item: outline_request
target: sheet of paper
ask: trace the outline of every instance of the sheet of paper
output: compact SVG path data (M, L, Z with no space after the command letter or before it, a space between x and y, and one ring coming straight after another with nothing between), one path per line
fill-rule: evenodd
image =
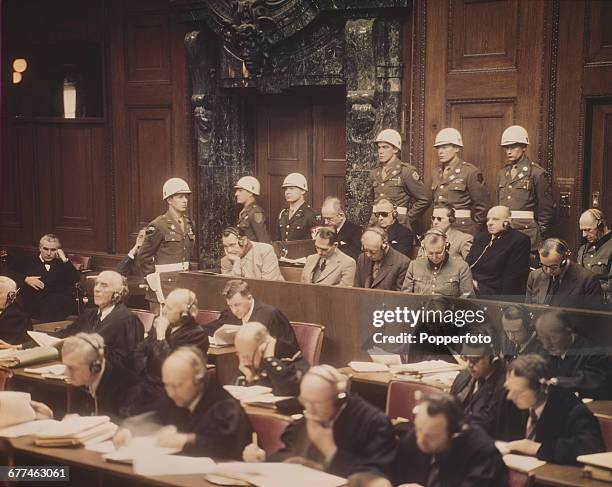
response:
M158 456L169 455L180 452L181 448L165 448L157 445L155 436L148 436L144 437L133 437L129 444L123 446L118 449L114 449L108 452L104 455L104 459L108 461L112 461L124 463L133 463L134 459L140 456Z
M396 354L383 354L385 353L380 354L372 353L368 352L372 362L384 364L388 366L397 365L401 365L401 356Z
M108 416L91 416L87 417L75 416L60 421L53 425L40 431L37 436L40 438L53 438L74 437L86 431L111 421Z
M351 369L355 372L385 372L389 371L389 367L382 363L368 362L352 361L348 363L348 364Z
M46 420L34 420L4 428L0 430L0 437L13 438L18 438L24 436L35 435L42 429L58 422L57 420L48 419Z
M39 374L44 375L52 375L65 376L65 365L61 364L55 364L53 365L34 368L26 368L23 370L27 373Z
M255 398L264 394L271 394L273 390L269 387L261 386L244 386L224 385L224 389L236 399L243 402Z
M286 463L253 463L232 462L218 464L217 472L243 480L246 480L256 486L261 487L285 487L289 486L294 487L338 487L346 485L346 479L313 469L298 464Z
M133 470L135 474L146 476L175 475L184 475L205 474L213 472L216 468L216 464L212 459L205 457L192 457L172 455L150 455L148 456L139 456L135 458L133 462Z
M2 428L35 420L36 415L30 404L31 398L30 393L11 391L2 391L0 394L0 428Z
M585 455L581 455L576 458L578 462L598 467L612 470L612 452L603 452L605 453L600 453Z
M404 364L391 367L392 372L409 372L421 374L426 374L453 371L458 371L464 369L460 364L454 364L440 360L431 360L416 363Z
M40 346L44 347L48 347L52 346L61 341L61 339L52 336L42 332L32 331L27 331L28 335Z
M513 454L507 454L502 456L505 463L508 468L522 472L527 473L537 468L546 464L547 463L535 457Z
M510 453L509 443L504 441L495 441L495 445L501 455L505 455Z
M235 336L237 332L241 327L241 325L224 324L214 332L214 341L217 346L229 345L233 345L235 340Z

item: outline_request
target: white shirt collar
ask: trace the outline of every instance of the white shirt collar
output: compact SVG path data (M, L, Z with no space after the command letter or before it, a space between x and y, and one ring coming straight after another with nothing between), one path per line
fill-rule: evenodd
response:
M187 408L192 414L200 401L203 395L203 391L202 393L198 394L194 400L187 406Z
M255 300L253 297L251 306L247 314L241 320L243 324L248 323L252 314L254 308Z
M111 306L109 306L99 313L101 313L100 318L101 322L103 320L114 310L115 306L113 303Z

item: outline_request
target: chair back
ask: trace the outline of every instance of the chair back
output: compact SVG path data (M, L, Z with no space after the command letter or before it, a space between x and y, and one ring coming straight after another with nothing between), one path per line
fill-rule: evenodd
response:
M221 312L210 310L200 310L197 315L196 318L197 323L203 326L219 318Z
M81 271L90 270L90 266L92 257L91 256L87 256L76 254L68 254L67 257L71 262L77 270Z
M508 487L530 487L534 485L535 479L535 475L509 469L508 476Z
M419 382L411 381L396 380L390 382L387 390L386 413L389 419L393 419L400 417L407 419L414 422L414 415L413 410L416 405L415 392L420 391L425 394L434 393L439 393L441 390L433 386L427 385Z
M322 346L325 327L317 324L300 322L290 322L296 336L297 342L304 357L311 366L318 365L320 357Z
M132 313L134 313L139 319L143 325L145 333L148 333L152 327L155 318L155 314L149 310L135 309L130 309Z
M281 437L286 427L291 423L290 419L271 414L261 413L255 413L249 412L248 415L250 422L254 430L257 434L259 446L265 451L268 457L276 452L285 446L281 440Z

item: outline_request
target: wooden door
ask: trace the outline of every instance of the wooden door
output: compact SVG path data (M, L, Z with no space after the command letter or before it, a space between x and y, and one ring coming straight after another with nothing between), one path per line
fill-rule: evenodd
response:
M593 107L590 168L590 177L588 181L585 181L589 186L585 188L586 200L586 208L597 207L606 215L609 226L612 219L612 199L609 195L612 190L611 178L612 168L612 103L608 104L600 104Z
M345 108L344 95L336 92L328 93L312 92L302 94L279 95L261 98L257 101L256 118L256 175L261 184L260 202L266 211L272 238L278 238L277 222L279 213L286 205L281 185L286 175L292 172L302 173L308 179L309 189L305 200L318 212L326 196L338 196L344 203L345 195L346 147Z

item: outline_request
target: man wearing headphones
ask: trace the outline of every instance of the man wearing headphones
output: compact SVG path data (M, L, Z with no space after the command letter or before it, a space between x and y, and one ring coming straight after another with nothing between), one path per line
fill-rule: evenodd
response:
M546 353L538 337L532 322L532 316L529 310L523 305L517 304L507 306L502 309L501 323L504 332L502 338L502 353L507 363L511 363L518 355L534 354L545 355Z
M282 184L285 199L289 206L280 211L278 223L279 227L279 237L281 241L296 240L310 240L311 236L310 232L313 227L317 226L317 216L315 212L306 202L305 195L308 191L308 184L306 179L301 173L290 173L284 180Z
M357 259L357 266L354 283L354 287L381 289L397 291L401 289L410 260L409 258L392 248L388 242L388 237L385 231L377 226L366 229L361 238L362 252Z
M182 346L192 346L198 348L206 356L209 346L208 334L196 321L198 310L197 297L193 291L181 288L177 288L169 293L161 314L155 321L146 338L137 346L132 358L131 368L141 378L141 382L138 386L139 391L136 402L130 405L130 414L137 414L145 410L162 390L161 375L162 364L172 352Z
M609 349L605 346L599 346L591 341L575 333L567 313L560 310L551 310L540 315L535 322L536 331L545 351L550 357L550 367L555 385L578 394L583 398L602 399L612 399L612 367L609 360Z
M449 256L449 245L446 239L446 234L436 229L430 229L423 237L421 244L425 257L416 259L410 262L401 290L417 294L439 294L447 296L460 297L474 296L474 290L472 282L472 275L468 265L462 258Z
M286 344L275 339L263 324L253 321L243 325L236 334L234 343L239 361L239 369L242 374L237 380L237 385L247 386L254 385L261 385L272 388L273 395L282 396L298 396L301 379L310 366L300 351L291 354L292 350L283 350Z
M292 460L311 465L315 465L329 473L343 477L359 472L376 471L389 476L396 449L395 435L389 420L383 412L360 397L347 391L348 378L329 365L320 365L311 368L302 379L299 398L304 408L304 418L294 422L287 427L281 438L286 447L272 457L269 461ZM252 442L243 452L243 459L248 462L265 461L266 457L265 452Z
M530 242L527 236L511 227L511 212L506 206L495 206L487 212L487 231L479 233L476 237L466 259L472 273L477 297L489 297L493 299L522 301L529 272L529 262Z
M333 228L323 227L318 230L315 240L315 246L316 254L309 255L306 259L301 278L301 282L306 283L330 285L331 286L339 286L352 287L355 279L356 264L355 260L338 249L338 234Z
M85 388L93 400L93 404L86 405L83 411L75 411L84 414L102 415L106 414L116 417L122 417L126 415L123 409L124 404L129 403L138 381L137 377L119 363L113 360L107 360L103 336L96 333L79 333L68 338L62 343L61 356L62 362L66 368L65 372L72 386Z
M321 211L321 216L324 221L325 226L329 226L337 232L339 244L338 248L343 252L355 260L360 253L360 241L362 230L359 226L348 220L339 198L330 196L324 200Z
M470 234L451 227L456 220L455 215L455 211L453 207L447 204L440 204L435 207L431 219L431 227L439 230L445 233L447 241L449 244L449 255L453 257L459 257L465 260L473 244L474 237ZM422 247L419 251L419 257L423 256Z
M398 222L398 214L397 207L389 200L383 197L375 203L373 210L373 214L377 221L376 223L387 232L388 240L391 246L396 250L402 254L411 257L413 245L413 232Z
M577 258L577 264L584 267L598 275L603 292L607 302L612 304L612 234L606 222L603 212L598 209L592 208L584 212L581 216L579 222L581 232L586 242L579 248Z
M238 180L234 187L235 191L236 202L242 206L236 227L242 230L245 235L252 241L267 243L271 242L267 229L265 216L263 208L259 205L256 197L260 195L260 183L255 177L249 176L244 176Z
M239 403L206 372L206 357L197 347L183 346L172 352L163 363L162 378L164 391L149 409L154 411L158 423L164 426L156 434L157 444L162 447L179 448L184 455L207 457L223 460L240 460L242 451L248 443L252 434L252 429L247 416ZM122 429L114 440L115 444L127 443L131 437L130 433Z
M144 327L140 320L123 303L128 293L128 288L125 278L115 271L103 271L96 278L93 292L95 307L85 309L74 322L57 334L62 339L76 334L80 332L100 334L104 339L109 359L125 360L133 352L144 337Z
M551 382L551 373L546 359L537 355L524 355L519 357L510 364L505 386L508 392L507 397L521 410L530 414L523 414L522 423L504 436L506 440L514 440L506 444L507 451L524 455L534 456L544 461L559 464L576 464L576 456L606 451L598 421L587 407L572 393L554 386Z
M603 292L597 275L586 268L576 264L570 260L570 251L566 242L557 238L549 238L544 241L539 249L541 267L530 272L527 283L525 302L530 303L579 308L598 308L603 307Z
M11 279L4 276L0 276L0 349L5 348L10 348L11 345L19 345L29 341L29 337L27 331L32 330L32 324L31 319L28 314L24 312L20 305L15 300L18 289L15 282Z
M501 455L493 441L479 426L465 424L463 412L457 399L450 395L441 392L424 395L419 394L414 423L406 423L398 427L399 441L392 484L414 483L427 487L460 486L496 487L508 485L508 472Z
M247 237L242 229L234 227L228 227L222 231L222 244L226 255L220 260L221 274L236 277L252 278L268 280L284 280L279 267L278 259L271 244L260 242L253 242Z

